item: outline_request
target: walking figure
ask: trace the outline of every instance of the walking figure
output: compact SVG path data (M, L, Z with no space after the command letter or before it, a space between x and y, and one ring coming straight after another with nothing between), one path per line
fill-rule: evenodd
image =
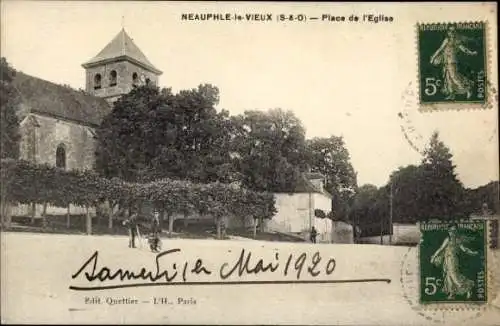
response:
M465 46L465 42L466 38L457 34L455 29L452 25L448 30L445 38L440 46L431 57L430 60L431 64L442 67L443 86L441 91L448 97L445 99L454 99L456 94L457 95L465 94L468 100L472 96L472 91L473 81L468 79L468 78L459 72L459 66L461 63L458 59L458 54L461 53L471 56L477 55L477 51L469 49Z
M135 248L135 239L137 235L138 228L137 215L136 213L133 213L128 219L123 222L123 225L127 227L129 232L129 247L131 248Z
M465 246L465 242L469 239L465 236L458 235L456 226L452 225L449 229L448 234L440 247L432 256L430 262L433 264L442 268L442 273L444 281L443 291L448 295L448 299L452 299L458 295L466 295L467 299L471 297L471 292L474 286L474 281L469 279L460 272L461 262L459 259L459 253L462 252L471 255L478 255L478 252L470 249Z
M312 243L316 243L317 231L314 226L313 226L311 230L310 237L310 239Z

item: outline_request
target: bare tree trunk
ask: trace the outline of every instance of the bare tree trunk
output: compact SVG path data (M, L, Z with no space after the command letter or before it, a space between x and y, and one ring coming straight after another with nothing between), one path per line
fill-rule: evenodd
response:
M383 221L381 218L380 226L381 230L380 231L380 245L383 245Z
M69 230L70 226L70 205L68 205L67 210L66 219L67 217L66 222L66 226Z
M87 204L85 207L86 215L86 231L87 235L91 235L92 233L92 219L89 212L89 208Z
M3 226L7 228L11 226L11 206L10 202L4 199L2 199L1 208L1 222Z
M12 206L10 202L8 201L5 202L5 207L6 223L6 227L10 227L11 226L12 218L12 211L11 213Z
M163 229L165 217L166 211L165 213L165 209L161 209L160 214L160 229Z
M254 217L253 233L253 237L255 240L257 233L257 229L258 219L255 219Z
M166 214L168 214L169 226L169 230L168 228L169 235L172 235L173 229L174 218L173 214L169 213Z
M218 239L220 240L221 238L221 217L217 216L215 219L217 238Z
M2 226L8 227L7 226L7 208L6 191L3 186L2 188L1 186L1 190L0 209L1 222Z
M116 204L109 202L111 201L106 201L106 202L108 209L108 229L110 229L110 231L113 227L114 207L115 209Z
M46 201L43 205L42 220L42 226L44 230L46 228L48 223L46 214L47 208L47 203Z
M184 221L183 225L184 223L184 230L186 230L188 226L188 219L187 221L188 217L188 214L186 213L184 213L184 218L183 223Z
M31 206L31 224L35 224L36 207L36 203L32 203Z

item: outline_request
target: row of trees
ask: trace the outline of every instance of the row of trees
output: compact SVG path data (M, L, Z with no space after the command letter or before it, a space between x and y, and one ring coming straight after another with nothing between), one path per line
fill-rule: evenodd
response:
M159 211L161 215L169 220L169 231L172 231L174 215L188 215L192 213L196 213L213 217L219 237L222 223L224 217L229 216L240 218L250 217L261 220L272 217L275 213L274 198L272 194L263 192L257 192L242 188L235 184L225 184L218 182L202 184L181 180L163 179L145 183L138 183L126 182L117 178L103 178L93 171L65 170L44 164L33 164L22 160L2 159L1 163L2 205L2 215L5 216L6 203L37 204L43 205L43 215L45 219L47 205L62 207L73 205L87 208L96 207L106 201L110 203L112 207L119 206L123 209L134 210L146 203L150 203ZM86 227L91 226L89 219ZM110 214L110 228L112 215Z
M350 212L350 219L361 227L364 235L378 235L382 232L386 234L392 230L389 224L391 211L391 195L392 197L392 221L398 223L412 223L431 219L448 220L467 218L473 213L482 213L484 203L489 207L490 212L499 212L498 202L499 182L495 181L476 189L468 189L464 187L457 177L449 148L439 139L438 133L433 133L420 165L410 165L400 168L392 173L387 184L379 188L373 185L368 184L360 186Z

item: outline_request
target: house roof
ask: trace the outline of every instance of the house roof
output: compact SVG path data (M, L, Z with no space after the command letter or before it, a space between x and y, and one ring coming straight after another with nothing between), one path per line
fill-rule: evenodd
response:
M325 176L322 174L318 172L307 172L309 173L305 173L305 175L309 180L318 179L325 179Z
M69 87L60 85L35 77L17 71L12 84L19 92L21 102L20 107L24 108L27 112L38 113L69 120L88 125L99 125L104 116L111 111L110 105L103 99L73 89Z
M122 30L92 59L82 65L85 68L91 67L95 65L118 60L128 60L137 64L148 70L160 75L162 72L158 69L149 61L145 55L133 41L133 40L122 27Z
M294 190L293 193L320 193L325 195L329 197L331 197L331 195L324 189L319 189L311 182L311 178L310 177L309 179L307 174L302 174L298 181L297 182Z

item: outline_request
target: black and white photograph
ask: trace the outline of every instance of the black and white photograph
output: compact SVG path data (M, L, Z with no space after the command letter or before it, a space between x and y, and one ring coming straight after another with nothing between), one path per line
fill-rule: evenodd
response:
M497 325L500 318L500 201L497 4L493 2L364 2L279 2L95 1L5 0L0 3L1 103L1 263L1 324L392 325Z

